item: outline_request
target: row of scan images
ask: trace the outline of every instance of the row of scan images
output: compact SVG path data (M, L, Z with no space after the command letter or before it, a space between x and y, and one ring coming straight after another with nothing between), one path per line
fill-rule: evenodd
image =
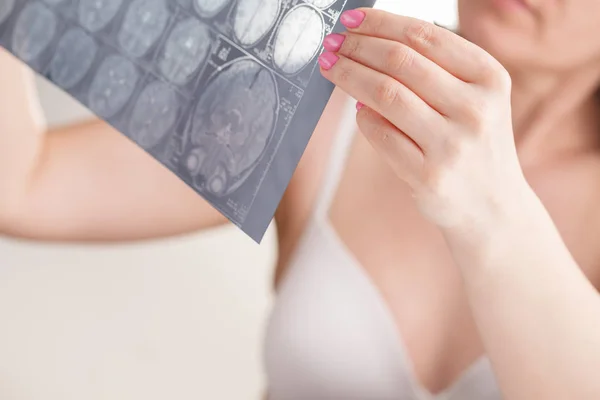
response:
M16 19L12 43L16 53L27 62L35 58L49 46L58 32L60 23L55 13L43 5L72 8L79 25L96 37L114 36L119 46L131 58L142 58L163 40L173 17L173 7L169 0L133 0L129 2L122 0L79 0L77 5L69 0L43 0L28 4ZM267 38L271 48L270 61L277 70L286 75L297 74L312 61L319 51L326 29L326 24L321 10L333 5L336 0L307 0L297 3L281 16L285 4L292 3L286 0L191 0L198 15L217 19L229 5L232 40L248 50ZM181 59L181 63L188 66L184 69L195 70L205 60L210 49L211 40L209 28L194 17L178 19L166 39L165 52ZM3 0L0 4L0 25L10 15L18 0ZM185 80L183 76L166 77L181 85ZM121 11L124 3L129 3L126 12ZM119 23L119 27L110 26L116 19Z

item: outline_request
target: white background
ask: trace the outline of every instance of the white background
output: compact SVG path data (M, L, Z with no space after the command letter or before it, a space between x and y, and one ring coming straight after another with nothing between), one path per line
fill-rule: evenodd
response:
M264 322L271 304L271 274L275 257L274 232L270 230L261 246L257 246L234 228L227 227L185 238L137 245L104 247L40 245L21 243L0 239L0 400L127 400L202 399L230 400L259 399L263 389L261 345ZM455 23L455 0L381 0L376 7L450 25ZM40 96L50 123L60 124L89 116L84 110L46 83L40 82Z

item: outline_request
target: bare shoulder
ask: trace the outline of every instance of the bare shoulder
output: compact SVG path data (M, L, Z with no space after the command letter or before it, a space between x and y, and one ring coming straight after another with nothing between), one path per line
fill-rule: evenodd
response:
M348 98L346 94L337 88L333 94L316 128L282 200L275 217L278 229L279 251L279 260L276 280L280 275L295 247L306 225L308 219L313 208L327 163L335 134L338 130L345 105Z

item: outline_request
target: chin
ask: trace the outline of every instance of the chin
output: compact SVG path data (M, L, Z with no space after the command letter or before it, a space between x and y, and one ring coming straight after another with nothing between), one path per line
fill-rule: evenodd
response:
M483 26L476 30L465 29L463 30L461 26L461 32L464 37L477 45L489 53L507 68L515 67L517 68L526 66L530 64L535 64L532 54L533 52L530 46L524 41L523 36L505 29L503 30L488 26Z
M484 7L471 7L460 12L460 32L467 39L481 47L507 67L517 67L533 62L532 57L535 53L535 47L530 44L532 33L530 27L520 19L499 15Z

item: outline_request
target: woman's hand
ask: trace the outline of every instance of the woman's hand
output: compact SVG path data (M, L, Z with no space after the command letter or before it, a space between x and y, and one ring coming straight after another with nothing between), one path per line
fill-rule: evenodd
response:
M446 29L419 20L372 9L359 9L345 12L340 19L348 29L347 33L329 35L324 42L325 51L319 59L323 76L359 101L357 120L359 128L375 148L410 187L422 212L434 223L446 228L469 225L476 221L486 223L507 212L519 196L528 188L520 168L515 148L511 122L510 93L511 87L509 75L499 62L480 48Z
M518 162L511 125L510 82L507 72L486 52L449 31L420 21L375 10L354 10L344 14L342 20L349 30L346 34L329 36L325 41L326 52L320 58L323 75L359 101L358 124L363 133L412 190L424 214L441 227L454 258L461 270L467 296L487 354L490 358L505 399L595 399L600 398L600 384L596 376L600 366L600 297L572 258L547 212L526 182Z

